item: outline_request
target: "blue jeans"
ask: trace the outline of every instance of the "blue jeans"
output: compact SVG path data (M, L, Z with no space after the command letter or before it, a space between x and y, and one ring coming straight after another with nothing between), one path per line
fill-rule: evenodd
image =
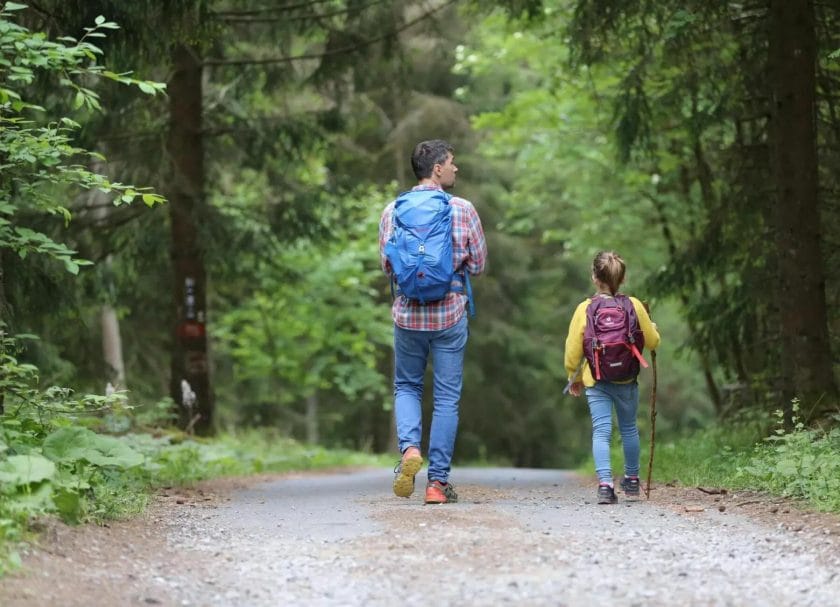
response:
M596 472L601 483L613 483L610 456L610 445L612 434L612 411L614 405L624 453L624 473L628 476L637 476L639 472L640 442L636 418L638 406L638 384L634 382L627 384L620 384L603 381L599 381L593 386L585 389L592 420L592 449Z
M403 329L395 325L394 334L395 368L395 413L398 444L401 452L412 445L420 449L422 430L422 400L424 375L428 358L432 354L434 383L433 388L434 403L428 451L428 479L447 482L451 466L459 417L459 403L462 387L464 354L468 336L468 321L465 313L463 318L450 328L438 331L419 331Z

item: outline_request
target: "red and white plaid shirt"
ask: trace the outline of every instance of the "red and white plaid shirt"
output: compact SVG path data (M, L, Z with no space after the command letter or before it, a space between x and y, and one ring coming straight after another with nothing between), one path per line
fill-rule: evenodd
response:
M487 255L487 248L484 234L480 219L472 203L462 198L452 197L449 202L452 208L453 264L455 270L466 269L473 277L484 271ZM450 292L443 300L422 304L399 295L395 299L392 306L392 316L395 324L404 329L427 331L434 331L448 328L456 324L464 315L468 299L464 292ZM391 267L384 253L384 247L391 235L395 200L385 208L382 214L379 227L379 242L381 265L387 275L391 277ZM436 186L418 185L411 190L421 190L442 189Z

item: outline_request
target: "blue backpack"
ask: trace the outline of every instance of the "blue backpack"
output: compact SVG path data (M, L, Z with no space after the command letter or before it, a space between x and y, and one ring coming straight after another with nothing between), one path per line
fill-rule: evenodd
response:
M395 281L401 295L423 304L444 299L449 292L466 290L470 306L470 313L474 315L474 310L468 272L456 273L453 268L452 235L452 208L449 203L451 196L440 190L413 190L399 195L395 203L393 218L393 233L383 249L391 265L393 279L391 283L392 295ZM463 275L462 287L452 285L453 279L460 279Z

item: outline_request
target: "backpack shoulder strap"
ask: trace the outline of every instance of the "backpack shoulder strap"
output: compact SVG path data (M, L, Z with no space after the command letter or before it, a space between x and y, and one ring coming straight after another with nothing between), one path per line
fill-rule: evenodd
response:
M627 315L629 321L628 325L638 330L639 326L638 316L634 305L630 297L621 293L617 293L615 297L617 299Z
M589 298L589 302L586 308L586 324L589 326L594 327L595 317L596 312L600 309L601 305L601 298L596 294Z
M647 368L649 365L636 345L633 333L640 330L640 326L633 302L629 297L623 294L617 293L616 298L620 300L627 319L629 346L633 354L639 361L642 367Z

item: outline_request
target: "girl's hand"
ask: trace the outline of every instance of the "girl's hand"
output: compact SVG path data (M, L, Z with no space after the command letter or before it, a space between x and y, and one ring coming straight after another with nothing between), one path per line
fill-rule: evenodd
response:
M575 397L579 397L582 393L583 383L579 381L572 383L569 390L570 394Z

